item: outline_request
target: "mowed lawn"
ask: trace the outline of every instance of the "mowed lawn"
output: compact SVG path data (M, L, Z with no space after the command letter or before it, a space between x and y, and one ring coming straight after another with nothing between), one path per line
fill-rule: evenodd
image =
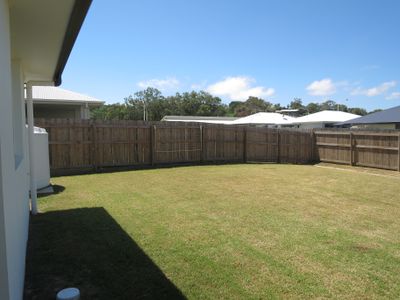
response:
M362 172L293 165L250 164L245 165L196 166L53 178L52 183L58 186L58 194L40 198L39 203L40 214L31 218L30 237L28 251L25 295L27 299L53 299L57 290L69 286L81 288L82 299L248 299L315 298L359 299L400 298L400 176L377 176Z

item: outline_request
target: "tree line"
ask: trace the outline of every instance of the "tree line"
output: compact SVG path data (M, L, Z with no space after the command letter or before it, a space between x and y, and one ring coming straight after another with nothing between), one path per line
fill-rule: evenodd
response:
M300 116L324 110L338 110L352 113L360 115L367 115L366 109L356 107L351 108L331 100L320 103L316 103L312 102L304 106L300 98L293 99L288 106L272 103L263 99L251 96L245 102L235 101L225 105L220 98L213 96L205 91L177 93L172 96L164 96L158 89L150 87L124 99L123 103L104 105L91 111L91 118L98 120L139 120L158 121L167 115L196 116L227 116L242 117L259 112L274 112L284 109L297 109Z

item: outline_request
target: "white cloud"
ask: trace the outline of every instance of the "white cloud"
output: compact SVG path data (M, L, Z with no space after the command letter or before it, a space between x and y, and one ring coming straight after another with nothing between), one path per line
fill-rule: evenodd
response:
M140 88L144 89L148 87L151 87L156 88L162 91L170 90L173 89L177 89L180 85L180 81L173 77L169 77L171 78L161 79L152 79L138 82L137 84Z
M328 78L324 79L315 81L308 85L306 89L310 95L317 96L326 96L334 94L336 91L336 87L332 80Z
M252 86L255 81L253 78L244 76L238 76L236 77L229 77L223 80L210 85L207 87L207 91L212 94L218 96L223 96L227 97L231 100L236 101L243 101L247 100L249 96L264 98L272 96L276 91L272 88L268 88L261 86Z
M393 92L388 96L385 98L389 100L400 99L400 92Z
M359 87L352 91L351 95L363 95L369 97L377 96L383 94L389 90L390 89L396 86L396 81L388 81L390 82L385 82L375 87L374 87L367 89L363 89Z

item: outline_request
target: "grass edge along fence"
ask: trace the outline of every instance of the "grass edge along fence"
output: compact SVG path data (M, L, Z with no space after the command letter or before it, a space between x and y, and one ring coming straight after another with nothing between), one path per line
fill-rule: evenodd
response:
M109 168L135 168L166 165L212 163L257 162L307 164L321 161L394 170L400 170L400 140L399 131L374 131L333 129L323 130L278 129L258 127L174 122L106 121L56 119L36 119L35 125L46 129L49 134L49 146L51 175L58 175L93 172Z

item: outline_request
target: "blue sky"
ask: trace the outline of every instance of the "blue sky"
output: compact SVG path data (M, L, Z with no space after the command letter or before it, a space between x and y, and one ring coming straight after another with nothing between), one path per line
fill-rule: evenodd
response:
M304 103L319 102L329 99L351 106L365 107L369 110L400 105L400 1L379 0L308 0L298 1L279 0L269 1L241 0L229 1L223 0L117 1L94 0L64 72L62 87L99 98L109 103L122 102L123 98L149 85L157 87L166 95L178 92L204 89L222 98L226 104L233 100L245 100L249 95L258 96L275 103L287 104L295 97L301 98Z

